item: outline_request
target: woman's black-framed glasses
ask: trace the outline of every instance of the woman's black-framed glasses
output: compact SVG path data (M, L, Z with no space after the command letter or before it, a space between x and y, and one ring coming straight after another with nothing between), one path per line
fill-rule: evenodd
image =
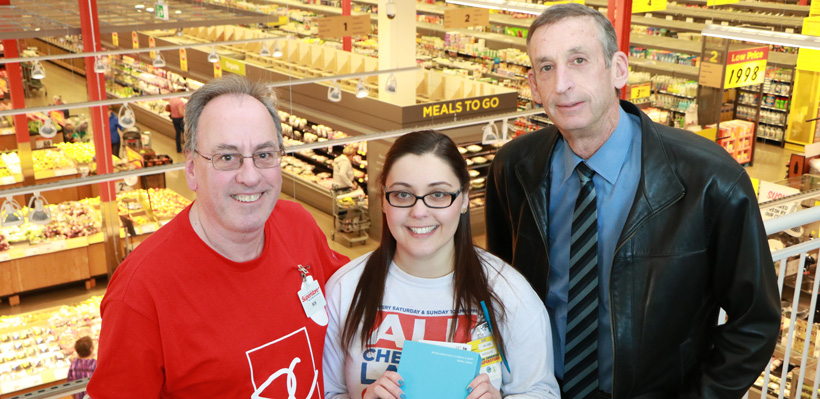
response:
M448 192L438 191L419 196L407 191L385 191L385 196L387 201L391 206L399 208L409 208L414 206L420 198L427 207L436 209L447 208L451 206L462 191L462 188L455 192Z
M244 156L240 153L216 153L210 156L206 156L194 149L194 152L203 158L210 161L215 169L222 171L231 171L239 169L243 165L244 159L251 158L255 166L260 169L267 169L281 166L281 161L285 153L283 149L272 151L260 151L256 152L250 156Z

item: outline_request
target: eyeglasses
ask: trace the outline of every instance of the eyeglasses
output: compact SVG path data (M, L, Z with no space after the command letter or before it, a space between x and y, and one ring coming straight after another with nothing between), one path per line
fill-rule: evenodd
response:
M421 196L405 191L386 191L385 196L387 201L391 206L399 208L409 208L414 206L420 198L427 207L436 209L447 208L451 206L462 191L460 188L458 191L452 193L439 191L434 192Z
M231 171L239 169L243 165L244 159L251 158L255 166L260 169L267 169L277 167L281 165L281 160L285 154L284 149L280 149L276 151L259 151L250 156L244 156L239 153L216 153L209 157L202 154L195 149L194 152L205 159L211 161L215 169L222 171Z

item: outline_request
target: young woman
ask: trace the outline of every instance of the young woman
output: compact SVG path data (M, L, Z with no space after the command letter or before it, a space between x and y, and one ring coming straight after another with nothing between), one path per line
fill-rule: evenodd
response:
M489 335L481 303L485 303L496 347L508 363L511 372L496 358L487 360L499 362L482 365L483 372L464 388L468 399L486 399L506 397L535 398L560 398L560 393L553 372L551 332L547 313L539 298L520 274L496 257L473 246L468 209L469 174L464 161L451 138L433 131L409 133L397 139L387 154L379 182L383 188L383 232L379 248L349 263L334 274L326 286L329 317L323 364L326 398L404 399L402 377L396 372L404 342L425 340L467 343Z

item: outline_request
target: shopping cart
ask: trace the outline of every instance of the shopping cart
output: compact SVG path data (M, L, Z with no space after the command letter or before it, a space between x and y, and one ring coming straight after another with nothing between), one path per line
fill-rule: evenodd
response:
M355 243L365 244L369 236L367 232L371 224L368 210L367 199L362 189L351 190L347 189L341 190L331 190L331 195L333 204L334 230L331 237L334 241L338 232L347 241L349 248Z

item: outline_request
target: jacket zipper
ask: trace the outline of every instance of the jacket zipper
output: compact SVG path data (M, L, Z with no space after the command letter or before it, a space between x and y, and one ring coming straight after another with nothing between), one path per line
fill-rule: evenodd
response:
M615 387L617 382L615 378L616 362L617 358L616 354L616 350L614 330L615 319L612 315L612 302L613 291L610 287L609 293L610 323L610 333L612 345L613 360L612 373L612 387L613 399L618 399L613 395L616 391ZM611 263L613 267L615 264L614 260L616 255L623 245L631 239L642 225L651 217L661 212L670 207L682 198L686 194L683 193L671 200L668 204L647 216L641 223L637 225L627 237L616 246ZM610 273L610 277L609 286L612 287L612 279L614 273Z

